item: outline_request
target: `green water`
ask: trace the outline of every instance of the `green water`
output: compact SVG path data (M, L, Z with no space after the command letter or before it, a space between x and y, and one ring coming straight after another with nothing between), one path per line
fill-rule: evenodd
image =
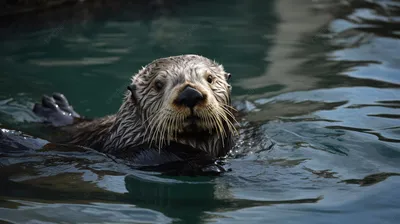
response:
M154 173L136 171L94 151L70 148L48 148L44 150L12 151L13 146L2 146L0 153L0 220L12 223L258 223L395 223L400 216L400 177L400 56L400 5L398 1L355 1L350 4L339 5L336 1L267 1L257 0L232 2L218 0L214 1L187 1L164 6L118 3L107 5L84 4L50 13L22 16L13 22L2 21L0 53L0 123L2 127L15 130L24 129L38 119L31 113L31 107L41 96L55 91L64 93L79 114L89 117L97 117L116 112L121 102L122 95L131 76L143 66L156 58L187 53L200 54L220 62L232 75L233 97L238 107L249 112L242 122L241 137L226 164L232 171L216 178L162 177ZM40 132L30 125L30 133Z

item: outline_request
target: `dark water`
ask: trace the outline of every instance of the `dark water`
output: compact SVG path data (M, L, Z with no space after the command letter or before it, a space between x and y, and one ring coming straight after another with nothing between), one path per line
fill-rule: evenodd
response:
M0 155L0 220L12 223L199 223L207 222L236 223L395 223L400 216L400 138L400 2L396 1L327 1L286 0L276 1L259 0L230 2L221 1L186 1L180 4L160 5L95 5L89 4L55 13L21 17L13 23L2 22L0 94L0 124L7 129L22 130L35 136L41 130L32 123L38 119L29 111L31 107L44 93L61 92L65 94L78 112L88 117L99 117L116 111L121 103L121 98L130 77L143 66L156 58L187 53L201 54L222 63L233 75L232 82L234 99L249 113L242 122L241 138L226 165L232 171L215 178L168 177L133 170L104 155L85 149L76 149L48 146L41 149L42 141L21 141L25 136L3 132L11 138L18 138L21 144L18 148L31 148L17 151L15 145L3 143Z

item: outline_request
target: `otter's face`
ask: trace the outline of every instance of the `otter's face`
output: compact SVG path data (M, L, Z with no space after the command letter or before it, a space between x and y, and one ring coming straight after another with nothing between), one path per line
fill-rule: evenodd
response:
M235 121L230 103L230 97L231 87L227 82L231 75L226 73L221 65L219 65L204 57L193 55L185 55L156 60L140 71L133 79L131 92L133 101L139 109L145 129L145 138L150 143L155 143L159 148L172 141L194 145L200 141L211 141L216 142L220 139L222 143L236 131L233 122Z

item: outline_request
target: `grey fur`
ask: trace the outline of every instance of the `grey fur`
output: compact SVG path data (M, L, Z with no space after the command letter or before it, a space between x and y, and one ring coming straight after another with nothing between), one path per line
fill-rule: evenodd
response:
M146 136L145 131L149 121L145 121L154 113L160 113L161 110L166 110L166 113L173 113L168 103L171 102L171 90L176 86L185 82L189 82L204 87L207 91L209 97L213 97L215 101L210 98L210 102L218 102L216 106L227 105L230 112L230 92L231 88L227 81L227 74L222 66L215 62L207 58L197 55L182 55L157 59L143 68L132 78L133 92L127 90L122 104L118 112L114 115L96 119L92 121L86 121L62 128L73 136L66 142L94 148L104 152L115 153L121 150L135 150L136 147L142 144L148 144L150 140L148 133ZM232 130L228 128L229 125L224 123L223 125L227 135L222 138L215 133L205 140L187 139L178 137L177 142L201 149L213 156L224 156L230 149L232 145ZM157 92L153 87L152 83L156 78L164 81L165 87L161 92ZM215 77L215 81L212 85L207 83L206 79L202 78L205 70ZM235 118L227 116L232 123ZM161 147L165 146L165 142Z

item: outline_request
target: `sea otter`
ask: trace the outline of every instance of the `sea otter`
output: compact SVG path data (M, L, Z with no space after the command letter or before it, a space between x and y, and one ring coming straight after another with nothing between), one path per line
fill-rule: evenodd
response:
M141 69L132 78L131 83L128 87L121 107L116 114L91 120L83 119L72 109L67 100L62 94L56 93L51 97L44 95L41 104L35 104L33 111L58 128L64 133L57 138L57 142L72 144L89 147L110 154L119 154L127 152L140 155L144 148L150 147L159 150L178 145L201 151L213 158L220 157L226 155L233 145L233 137L237 133L235 127L236 122L231 104L231 86L228 82L231 75L225 71L222 65L205 57L197 55L179 55L155 60Z

